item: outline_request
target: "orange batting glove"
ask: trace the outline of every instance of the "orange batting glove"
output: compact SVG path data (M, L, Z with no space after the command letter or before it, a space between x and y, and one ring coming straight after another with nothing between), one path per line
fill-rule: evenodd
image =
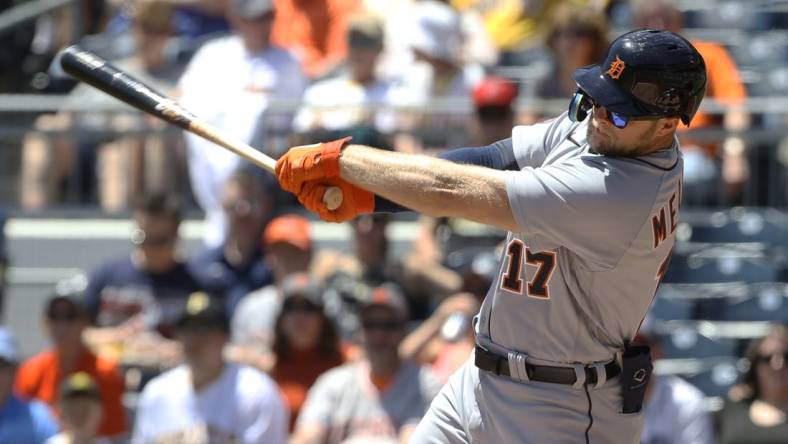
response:
M374 210L374 193L367 191L337 177L332 179L316 181L311 181L304 183L301 191L298 195L299 202L306 208L318 214L323 221L340 223L351 220L361 214L371 214ZM343 199L341 205L333 211L329 209L323 201L323 195L329 187L338 187L342 192Z
M342 149L351 138L346 136L345 138L323 143L294 147L289 150L276 163L275 172L281 187L286 191L296 194L300 192L304 183L311 180L319 180L339 177L339 158Z

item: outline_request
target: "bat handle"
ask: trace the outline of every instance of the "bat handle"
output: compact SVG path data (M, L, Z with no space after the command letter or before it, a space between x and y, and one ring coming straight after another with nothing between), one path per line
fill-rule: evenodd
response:
M342 190L337 187L329 187L325 192L322 199L326 205L328 209L332 211L335 210L342 204L343 198Z

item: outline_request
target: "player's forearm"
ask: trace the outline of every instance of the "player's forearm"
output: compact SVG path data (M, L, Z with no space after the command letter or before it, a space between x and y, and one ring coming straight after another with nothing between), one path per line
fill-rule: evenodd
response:
M340 162L340 174L346 180L394 202L421 213L434 216L460 217L510 230L517 228L509 204L503 172L470 165L461 165L424 155L410 155L373 149L357 145L350 145L343 150Z

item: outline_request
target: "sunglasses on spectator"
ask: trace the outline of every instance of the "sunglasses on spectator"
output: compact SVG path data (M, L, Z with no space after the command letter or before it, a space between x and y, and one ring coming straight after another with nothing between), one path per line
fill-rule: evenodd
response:
M132 243L137 246L156 247L160 247L168 245L174 242L176 236L168 234L157 236L153 236L141 229L136 229L132 234Z
M282 309L285 312L295 312L312 313L316 313L322 311L321 307L313 303L306 301L294 301L288 300L283 304Z
M250 201L246 199L240 199L232 201L223 202L222 206L226 212L240 217L247 216L251 214L259 212L261 207L259 203Z
M70 322L78 319L80 314L75 311L69 311L67 312L51 312L47 314L48 320L56 322Z
M401 330L403 326L403 323L399 321L395 321L363 321L362 326L364 330L373 330L389 332L396 332Z
M771 368L775 369L775 370L783 368L788 361L788 352L781 353L776 353L765 355L759 355L756 359L757 362L762 363L769 364Z

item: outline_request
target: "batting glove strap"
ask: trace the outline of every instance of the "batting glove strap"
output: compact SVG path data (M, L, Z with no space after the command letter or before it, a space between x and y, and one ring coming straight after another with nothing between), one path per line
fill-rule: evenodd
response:
M339 159L341 154L341 150L348 144L352 137L345 137L345 138L323 143L320 155L320 162L325 173L326 177L339 177Z

